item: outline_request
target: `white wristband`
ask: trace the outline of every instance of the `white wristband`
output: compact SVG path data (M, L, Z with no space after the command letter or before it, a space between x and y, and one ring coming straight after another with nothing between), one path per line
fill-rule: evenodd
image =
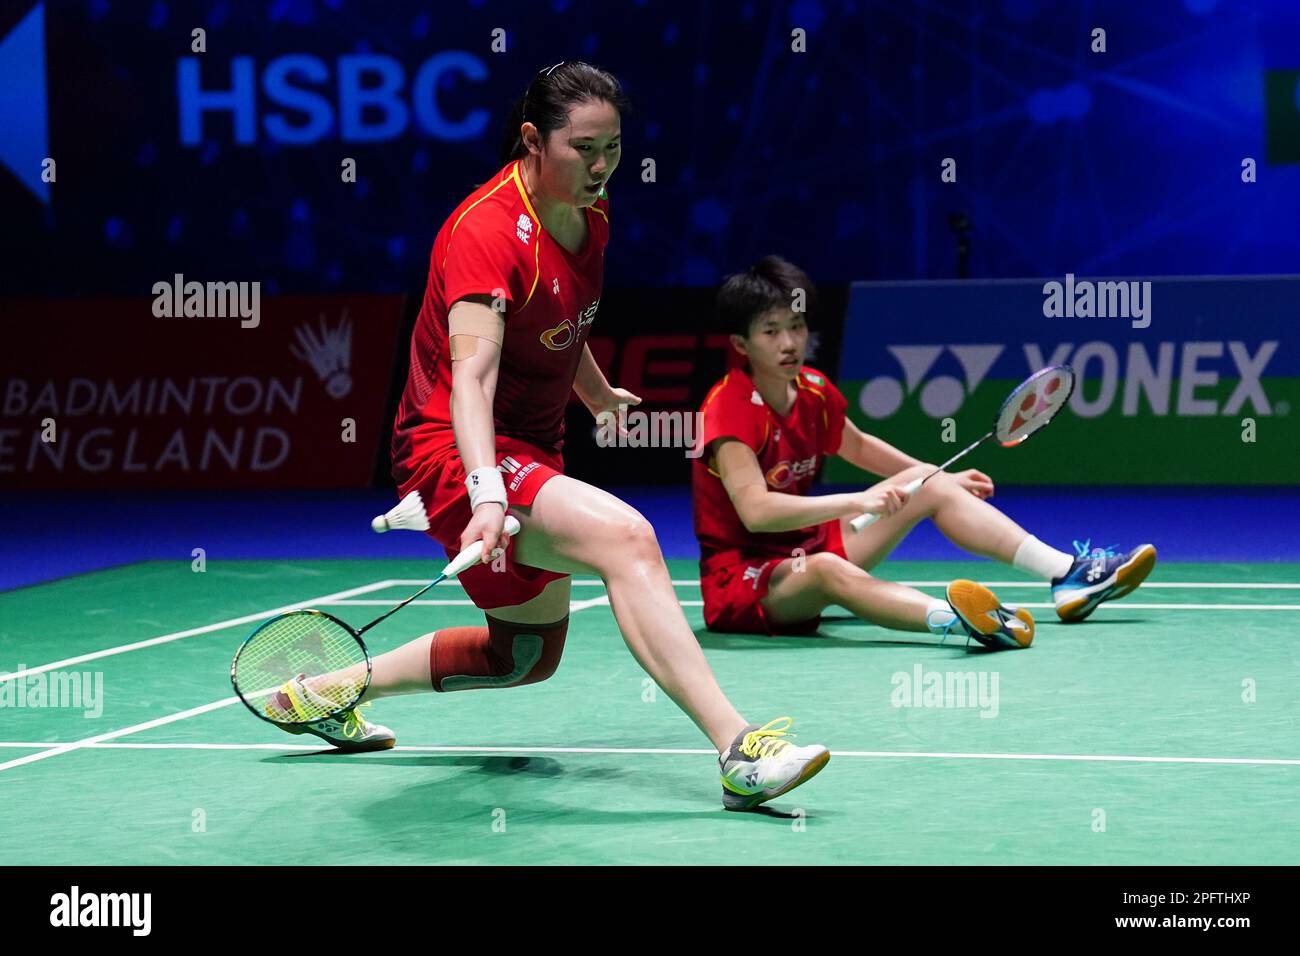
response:
M500 471L494 466L484 466L469 473L465 482L471 501L471 511L480 504L486 502L497 502L505 509L508 505L505 487Z

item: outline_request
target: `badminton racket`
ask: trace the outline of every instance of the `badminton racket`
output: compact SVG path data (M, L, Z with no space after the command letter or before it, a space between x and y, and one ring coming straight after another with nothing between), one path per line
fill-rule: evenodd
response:
M900 490L906 499L918 491L925 482L991 438L995 438L1002 447L1015 447L1048 424L1067 402L1074 388L1075 376L1073 369L1067 365L1055 365L1039 370L1015 388L1001 406L990 431L947 460L934 471L903 486ZM880 518L878 513L866 513L851 520L850 526L854 532L860 532Z
M278 725L308 723L339 716L357 705L370 684L372 663L362 635L440 583L481 562L482 544L478 541L461 551L433 581L363 627L356 629L331 614L316 609L299 609L280 614L262 623L244 640L231 665L231 682L239 698L258 717ZM312 684L310 697L300 697L290 718L270 716L263 699L275 693L285 682L300 674L331 674L331 680ZM521 528L517 518L507 514L503 531L513 537Z

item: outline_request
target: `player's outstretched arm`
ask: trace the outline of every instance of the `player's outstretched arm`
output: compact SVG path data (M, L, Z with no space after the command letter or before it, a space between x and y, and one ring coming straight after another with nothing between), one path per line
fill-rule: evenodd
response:
M891 515L902 506L904 499L896 487L884 486L861 493L805 496L770 491L754 451L740 441L723 439L714 445L717 470L741 521L750 532L771 533L805 528L844 516L855 516L869 510Z

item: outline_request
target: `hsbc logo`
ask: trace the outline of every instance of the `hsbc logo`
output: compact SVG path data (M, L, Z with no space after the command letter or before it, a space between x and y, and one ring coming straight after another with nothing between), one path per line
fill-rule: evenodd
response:
M1048 354L1039 344L1025 343L1018 350L1000 345L953 345L887 346L902 371L902 379L886 376L868 378L858 396L859 408L871 419L885 419L897 413L912 395L925 415L938 419L954 415L1004 354L1008 354L999 376L1017 381L1048 365L1070 364L1082 380L1069 401L1070 409L1081 418L1094 418L1109 412L1118 399L1124 417L1137 416L1141 406L1158 416L1197 417L1245 413L1264 416L1290 414L1287 402L1271 403L1262 379L1281 342L1269 339L1252 345L1239 341L1205 341L1114 344L1102 341L1057 344ZM963 373L962 378L945 374L929 376L945 352L954 356ZM1215 393L1222 378L1237 380L1227 399L1221 402ZM1009 360L1018 351L1023 362L1012 364Z
M476 108L459 117L448 116L439 102L439 89L467 81L481 84L489 74L482 59L465 51L450 50L434 54L420 64L408 83L407 68L395 58L384 54L347 54L330 61L309 53L288 53L260 65L252 56L234 56L224 66L207 55L182 57L177 60L176 83L180 140L184 146L198 146L206 136L222 135L233 126L233 141L239 145L254 145L262 136L285 145L309 145L330 137L346 142L380 142L399 138L414 123L423 134L442 141L461 141L481 136L488 124L488 110Z

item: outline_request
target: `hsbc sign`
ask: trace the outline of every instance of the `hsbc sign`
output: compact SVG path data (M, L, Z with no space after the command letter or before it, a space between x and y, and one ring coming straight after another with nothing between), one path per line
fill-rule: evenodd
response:
M233 141L242 146L255 144L262 136L285 145L308 145L329 137L346 142L375 142L391 140L405 134L412 124L429 137L449 142L477 138L488 126L488 110L476 108L458 116L448 115L439 100L439 91L449 83L484 82L489 73L482 59L467 52L451 50L437 53L424 60L409 77L404 63L384 54L346 54L331 61L312 54L289 53L259 64L252 56L235 56L223 67L207 56L187 56L177 60L176 88L180 143L194 147L218 132L233 128Z
M1049 351L1035 343L1024 343L1019 350L1023 363L1016 368L1004 367L1000 377L1019 380L1048 365L1071 364L1087 387L1076 388L1069 405L1078 417L1091 418L1106 414L1118 399L1122 416L1138 416L1140 399L1144 397L1154 415L1186 417L1247 414L1267 416L1275 413L1261 379L1280 346L1280 340L1265 340L1252 345L1239 341L1200 341L1115 344L1104 341L1058 344ZM887 346L902 372L902 377L868 377L857 396L860 409L871 419L885 419L897 413L908 396L914 396L922 411L933 419L954 414L1005 353L1013 356L1015 349L1002 345ZM944 353L954 356L962 369L963 377L929 374ZM1236 385L1223 404L1208 394L1223 378L1237 379Z

